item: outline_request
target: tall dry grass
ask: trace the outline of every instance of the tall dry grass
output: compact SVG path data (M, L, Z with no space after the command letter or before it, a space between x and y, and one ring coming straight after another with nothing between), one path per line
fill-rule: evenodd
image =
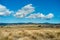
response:
M0 28L0 40L60 40L60 29L56 28L39 28L41 29L35 28L36 29L32 28Z

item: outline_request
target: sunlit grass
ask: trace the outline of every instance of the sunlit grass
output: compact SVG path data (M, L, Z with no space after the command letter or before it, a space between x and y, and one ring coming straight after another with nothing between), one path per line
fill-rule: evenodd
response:
M58 28L0 28L0 40L60 40L60 29Z

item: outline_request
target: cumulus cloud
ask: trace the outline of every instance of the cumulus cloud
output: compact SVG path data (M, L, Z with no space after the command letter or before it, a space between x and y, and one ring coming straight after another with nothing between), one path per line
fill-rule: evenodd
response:
M24 17L25 18L37 18L46 19L50 19L54 17L54 14L52 13L48 13L50 14L45 15L42 13L32 13L35 12L35 7L32 6L32 4L27 4L29 5L26 5L20 9L16 12L15 11L16 14L13 15L20 18ZM0 4L0 16L6 16L12 14L10 13L14 13L15 12L13 11L11 11L4 6Z
M25 18L44 18L46 16L41 13L33 13L35 14L31 14L27 17Z
M5 16L10 14L14 11L9 11L9 9L8 9L4 6L0 4L0 16Z
M34 13L36 14L32 14L25 18L37 18L46 19L50 19L54 17L53 13L49 13L48 15L44 15L43 13Z
M29 4L23 7L19 10L18 10L14 16L21 18L24 17L29 14L35 11L33 6L31 5L33 4Z
M32 4L29 4L25 6L18 10L16 13L16 14L14 14L14 16L18 17L18 18L21 18L24 17L24 18L41 18L41 19L50 19L54 17L53 13L49 13L50 14L44 15L43 13L32 13L35 12L35 7L32 6ZM29 14L29 15L28 14ZM27 15L28 15L28 16Z
M50 18L49 19L54 17L53 13L48 13L50 14L46 15L46 18Z

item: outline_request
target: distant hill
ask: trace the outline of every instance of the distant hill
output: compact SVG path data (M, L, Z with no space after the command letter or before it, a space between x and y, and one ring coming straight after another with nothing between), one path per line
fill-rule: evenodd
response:
M0 27L2 25L18 25L29 24L44 24L49 25L54 23L0 23ZM56 25L60 25L60 24L53 24Z
M34 23L0 23L0 25L4 25L2 26L7 25L18 25L29 24L36 24Z
M60 24L56 24L48 23L0 23L0 27L43 27L47 28L45 27L50 28L50 27L53 28L60 28Z

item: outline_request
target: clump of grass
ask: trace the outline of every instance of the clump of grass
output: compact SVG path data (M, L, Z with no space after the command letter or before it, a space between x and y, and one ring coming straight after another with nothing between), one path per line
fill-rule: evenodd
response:
M60 32L56 32L57 36L59 37L60 36Z
M36 37L32 35L31 37L33 40L37 40L37 37Z
M55 34L54 36L53 33L49 32L44 33L46 34L46 38L51 38L51 39L55 38Z

